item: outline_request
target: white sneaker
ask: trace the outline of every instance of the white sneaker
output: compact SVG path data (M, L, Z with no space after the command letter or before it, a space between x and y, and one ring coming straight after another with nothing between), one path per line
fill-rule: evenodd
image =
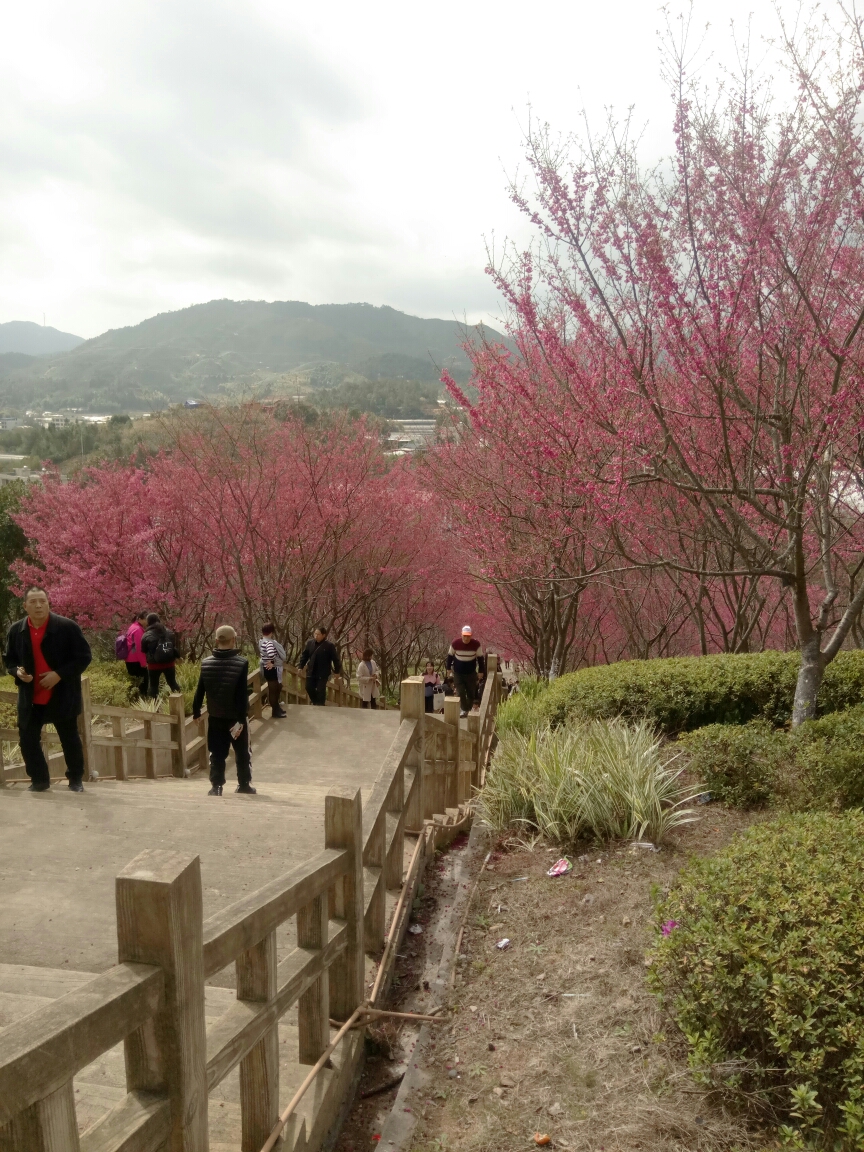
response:
M466 718L468 715L467 711L460 711L460 718Z

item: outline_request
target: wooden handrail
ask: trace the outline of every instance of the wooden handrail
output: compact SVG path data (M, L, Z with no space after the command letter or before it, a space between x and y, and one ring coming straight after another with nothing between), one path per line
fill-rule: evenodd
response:
M303 906L329 888L338 879L346 874L350 860L348 851L325 849L313 858L299 865L288 873L213 915L204 922L203 950L205 978L213 976L242 953L250 949Z
M386 756L384 762L363 809L364 852L382 815L386 810L387 801L390 797L395 779L399 771L403 769L410 754L417 732L417 720L403 720Z
M278 990L271 1000L263 1002L238 1001L207 1030L207 1077L209 1090L220 1083L252 1049L262 1037L327 969L346 948L346 925L342 922L330 921L328 942L324 948L319 950L296 948L278 965L276 982Z
M164 975L160 968L147 965L126 963L118 965L84 985L0 1031L0 1125L7 1123L27 1107L58 1089L74 1075L155 1015L160 1006L164 992Z
M407 920L408 897L403 876L405 837L419 830L407 883L413 887L430 844L438 842L441 817L454 828L469 820L470 777L480 780L493 742L498 683L493 667L469 732L461 728L451 702L443 718L424 713L422 680L403 682L402 719L364 806L358 789L331 789L325 809L325 850L203 922L200 862L171 853L148 850L118 876L118 945L123 964L0 1032L0 1126L9 1122L15 1143L18 1122L35 1123L63 1147L77 1145L73 1075L121 1040L126 1041L128 1095L80 1138L81 1152L126 1152L176 1143L197 1147L207 1124L207 1093L239 1065L245 1143L260 1148L278 1115L279 1020L292 1005L298 1004L299 1061L319 1070L331 1049L328 1015L349 1020L366 996L363 952L376 952L385 940L386 890L401 888L397 919L386 933L388 948L374 987L382 989ZM203 1022L204 981L234 962L237 972L237 1002L206 1031ZM297 947L277 964L276 932L290 917L297 917ZM181 698L174 696L171 715L159 718L178 726L182 750L203 744L200 734L187 745L187 731L194 723L180 714ZM119 717L137 712L148 733L155 715L130 708ZM131 736L112 741L118 752L137 741ZM149 738L138 742L152 749L172 746Z

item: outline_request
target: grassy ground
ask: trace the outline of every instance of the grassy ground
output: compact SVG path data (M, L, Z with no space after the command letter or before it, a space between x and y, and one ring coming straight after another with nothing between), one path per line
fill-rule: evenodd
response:
M688 1074L684 1044L645 987L646 955L651 943L652 893L669 886L689 854L712 854L755 817L713 805L702 810L700 822L675 830L661 852L619 844L604 850L584 848L571 876L551 880L545 873L558 852L499 843L481 876L471 905L449 1005L452 1026L435 1037L423 1059L431 1079L410 1106L418 1119L410 1152L511 1152L536 1147L534 1136L550 1136L549 1147L584 1152L755 1150L771 1143L697 1087ZM361 1103L357 1120L338 1147L349 1150L379 1146L375 1138L394 1093ZM415 960L406 954L404 982L392 1000L402 1008L421 1010L428 1000L414 982ZM369 1078L380 1083L387 1075L383 1067ZM496 944L506 937L511 943L502 951Z

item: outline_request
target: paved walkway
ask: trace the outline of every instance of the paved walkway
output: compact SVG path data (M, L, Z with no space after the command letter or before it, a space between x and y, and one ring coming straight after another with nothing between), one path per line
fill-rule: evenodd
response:
M258 796L235 796L230 776L223 798L207 798L208 781L203 777L85 784L85 794L77 795L57 783L48 794L31 794L23 784L0 790L0 962L101 973L116 962L115 875L144 848L160 847L201 855L205 917L282 874L323 847L324 796L333 785L356 785L367 796L399 727L399 713L293 705L286 720L266 720L253 727L253 780Z

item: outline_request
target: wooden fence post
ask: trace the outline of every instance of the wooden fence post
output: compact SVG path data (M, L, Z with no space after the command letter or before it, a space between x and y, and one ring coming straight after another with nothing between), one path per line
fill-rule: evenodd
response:
M325 847L348 850L352 857L348 873L336 886L336 915L347 921L347 943L345 952L331 964L328 975L329 987L330 1013L337 1019L346 1021L365 998L364 913L362 806L360 789L332 788L325 798Z
M89 780L94 779L93 773L95 768L92 740L92 705L90 680L89 675L84 674L81 679L82 701L82 711L78 718L78 727L81 738L84 757L85 776Z
M467 719L467 728L473 739L473 745L471 767L471 783L474 788L480 787L481 758L482 754L481 745L480 718L478 713L470 713Z
M124 781L128 779L128 766L127 749L123 742L126 736L125 727L125 717L114 715L111 719L113 736L120 741L114 749L114 758L115 776L117 780Z
M10 1122L5 1129L0 1129L0 1148L16 1152L79 1152L80 1144L75 1109L73 1082L70 1080L45 1098L33 1104Z
M417 738L415 746L406 762L407 766L413 769L416 774L416 778L412 794L413 798L405 817L409 829L422 830L426 811L426 788L424 756L424 731L425 723L424 688L422 677L411 677L402 681L400 687L400 712L401 720L417 720Z
M153 721L145 718L143 724L144 738L147 743L144 749L145 777L149 779L156 779L155 754L155 750L153 746Z
M378 874L375 883L375 888L366 910L364 929L364 947L367 954L374 955L383 947L386 934L386 818L378 820L368 839L364 849L364 868L377 870Z
M404 870L404 839L405 817L404 790L404 767L400 767L391 789L387 810L391 818L396 820L396 827L392 838L390 850L385 859L385 889L396 891L401 889Z
M261 670L258 668L253 671L252 677L253 679L253 691L255 695L255 700L253 704L253 712L254 718L260 721L263 717L262 680Z
M184 778L187 768L185 727L185 704L183 695L179 693L172 693L169 697L169 711L176 722L171 724L170 729L171 740L177 742L177 748L172 750L171 756L172 766L172 775L177 778Z
M448 727L447 734L447 766L448 786L447 790L448 796L453 797L453 806L458 807L468 796L469 789L465 788L460 763L460 703L458 697L447 697L444 701L444 720Z
M278 1118L279 1110L279 1045L277 1020L241 1061L239 1070L242 1135L241 1142L242 1152L257 1152L265 1142ZM272 931L251 949L237 958L236 967L237 1000L265 1002L273 998L277 991L277 963L276 932Z
M301 996L298 1002L299 1064L315 1064L330 1042L329 1023L329 994L327 974L322 974ZM296 931L298 947L320 950L327 944L329 915L328 899L326 893L315 898L297 912ZM257 1148L251 1152L258 1152Z
M203 911L199 856L191 859L179 853L147 849L121 871L116 880L116 894L119 961L159 965L165 974L165 1006L159 1014L125 1040L127 1090L167 1091L171 1102L170 1134L165 1145L166 1152L208 1152L208 1099L206 1073L206 1041L204 1012Z

